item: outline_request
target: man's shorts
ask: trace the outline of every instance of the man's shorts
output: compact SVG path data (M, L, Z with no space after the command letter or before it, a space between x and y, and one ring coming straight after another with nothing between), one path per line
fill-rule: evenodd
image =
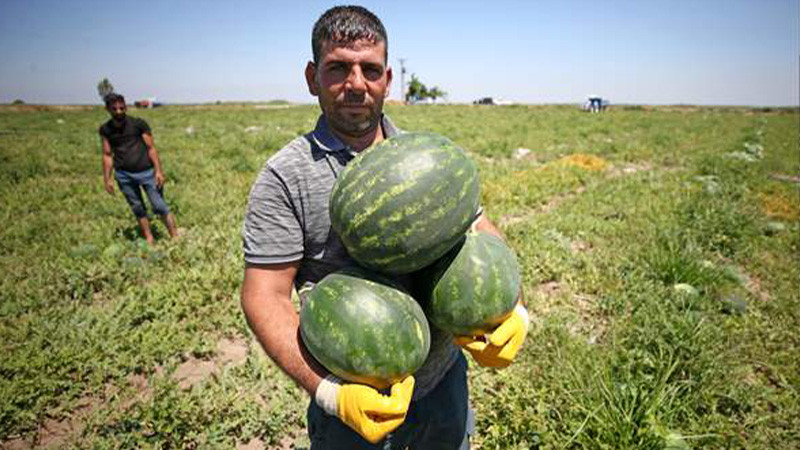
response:
M115 176L119 189L124 195L134 215L138 218L142 218L147 217L147 213L141 191L143 188L148 197L154 213L158 215L164 215L169 213L169 209L163 197L163 189L158 187L156 183L154 168L139 172L130 172L119 170L115 170Z
M439 384L426 396L411 403L405 422L382 441L376 444L371 444L337 418L327 414L312 400L308 410L308 431L311 442L311 450L391 449L432 450L462 450L469 449L469 435L473 434L474 424L468 405L467 362L462 352Z

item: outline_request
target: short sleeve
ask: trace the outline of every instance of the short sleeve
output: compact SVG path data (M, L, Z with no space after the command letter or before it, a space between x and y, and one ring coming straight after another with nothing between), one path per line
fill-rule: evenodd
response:
M303 233L295 203L285 181L267 164L258 177L250 193L242 231L244 255L245 262L256 264L274 264L298 261L303 258Z
M140 134L149 134L153 135L151 129L149 125L145 120L141 119L140 119L138 120L137 121L137 127Z

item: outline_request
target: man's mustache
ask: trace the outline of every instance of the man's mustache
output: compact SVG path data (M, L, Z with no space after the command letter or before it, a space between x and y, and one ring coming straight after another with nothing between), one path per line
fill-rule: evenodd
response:
M346 106L363 106L369 104L366 94L345 93L342 103Z

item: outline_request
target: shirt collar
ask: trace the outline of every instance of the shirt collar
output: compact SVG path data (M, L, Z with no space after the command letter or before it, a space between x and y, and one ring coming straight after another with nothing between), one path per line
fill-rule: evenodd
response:
M346 151L353 153L349 146L340 141L333 133L330 128L324 115L319 116L317 123L314 130L311 134L313 139L319 147L327 152L332 153L342 151ZM400 133L399 129L395 126L386 114L382 114L381 123L385 138L391 137Z

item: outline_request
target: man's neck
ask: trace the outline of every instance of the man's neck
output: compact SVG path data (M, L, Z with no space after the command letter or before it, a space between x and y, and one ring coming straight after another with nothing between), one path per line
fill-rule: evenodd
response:
M356 137L343 135L334 130L331 131L345 144L356 152L359 152L384 139L382 124L380 124L373 130L365 135Z

